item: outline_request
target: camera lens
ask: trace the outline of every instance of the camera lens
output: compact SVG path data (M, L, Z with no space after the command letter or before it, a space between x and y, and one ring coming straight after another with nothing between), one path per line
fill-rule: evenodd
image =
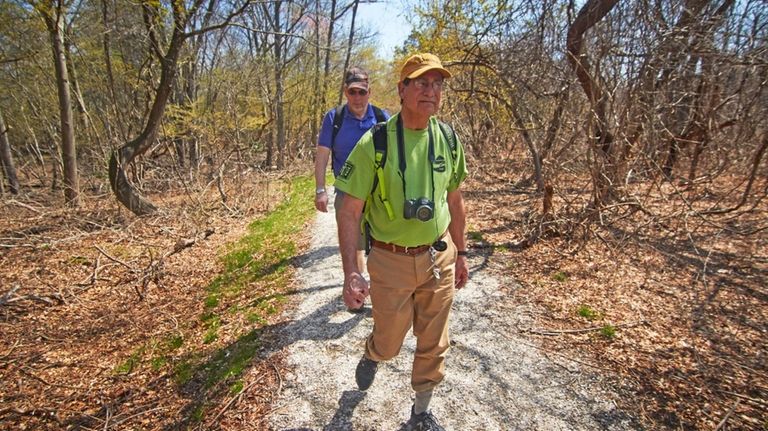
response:
M418 207L416 214L417 218L422 221L427 221L431 219L432 217L432 212L431 208L425 205Z

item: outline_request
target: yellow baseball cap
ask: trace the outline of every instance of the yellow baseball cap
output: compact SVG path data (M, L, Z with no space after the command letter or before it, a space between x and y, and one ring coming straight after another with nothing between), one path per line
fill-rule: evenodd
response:
M412 79L420 76L430 70L436 70L440 72L444 78L449 78L453 75L442 66L440 59L436 55L429 53L422 53L413 55L407 59L401 69L400 78L400 82L407 78Z

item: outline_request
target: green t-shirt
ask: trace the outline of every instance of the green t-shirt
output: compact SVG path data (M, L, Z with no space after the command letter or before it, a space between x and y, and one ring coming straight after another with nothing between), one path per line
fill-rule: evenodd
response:
M409 247L433 243L446 229L450 222L450 214L447 202L447 192L456 190L467 175L467 171L463 147L457 138L456 158L454 162L449 144L442 134L436 118L431 117L428 129L416 130L404 128L404 148L406 164L405 175L406 190L404 197L402 177L400 173L396 125L399 114L387 121L387 160L383 170L384 181L388 197L394 212L395 220L390 220L385 207L380 198L381 183L379 183L364 217L371 227L371 235L377 240ZM362 137L352 151L335 182L335 187L343 192L365 201L370 194L376 172L375 163L375 150L372 132L368 131ZM403 218L405 199L415 199L423 197L434 201L434 218L425 222L416 219ZM435 162L431 167L428 154L430 130L433 135ZM431 187L434 178L434 195Z

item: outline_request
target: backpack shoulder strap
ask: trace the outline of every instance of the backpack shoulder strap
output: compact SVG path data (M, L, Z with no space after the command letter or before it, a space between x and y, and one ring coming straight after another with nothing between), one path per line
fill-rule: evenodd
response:
M455 162L457 158L457 141L455 132L452 127L448 124L441 121L438 121L441 132L444 137L448 143L451 151L452 160Z
M368 198L372 200L377 186L379 187L379 196L388 214L389 220L395 220L394 211L389 200L386 185L384 179L383 169L387 160L387 151L388 147L386 122L379 122L371 128L374 144L375 154L374 158L376 171L373 181L371 192ZM370 209L370 204L365 206Z
M338 105L334 110L334 116L332 133L331 140L331 149L333 149L335 142L336 137L339 132L343 122L346 105Z
M382 167L386 164L387 142L387 137L386 122L379 122L372 127L372 132L376 157L377 167L381 166ZM379 159L380 155L382 157Z
M386 118L382 109L374 105L371 105L377 122L378 123L386 122Z

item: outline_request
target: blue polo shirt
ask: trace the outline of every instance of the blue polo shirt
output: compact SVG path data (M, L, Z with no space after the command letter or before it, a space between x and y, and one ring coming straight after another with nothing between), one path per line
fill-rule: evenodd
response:
M366 131L376 124L376 117L370 102L362 119L357 119L348 109L344 109L344 118L335 140L333 148L331 148L331 141L336 108L332 109L325 114L321 130L318 139L318 145L332 149L332 165L334 176L338 176L345 162L355 145L360 139ZM389 119L390 115L383 109L384 116Z

